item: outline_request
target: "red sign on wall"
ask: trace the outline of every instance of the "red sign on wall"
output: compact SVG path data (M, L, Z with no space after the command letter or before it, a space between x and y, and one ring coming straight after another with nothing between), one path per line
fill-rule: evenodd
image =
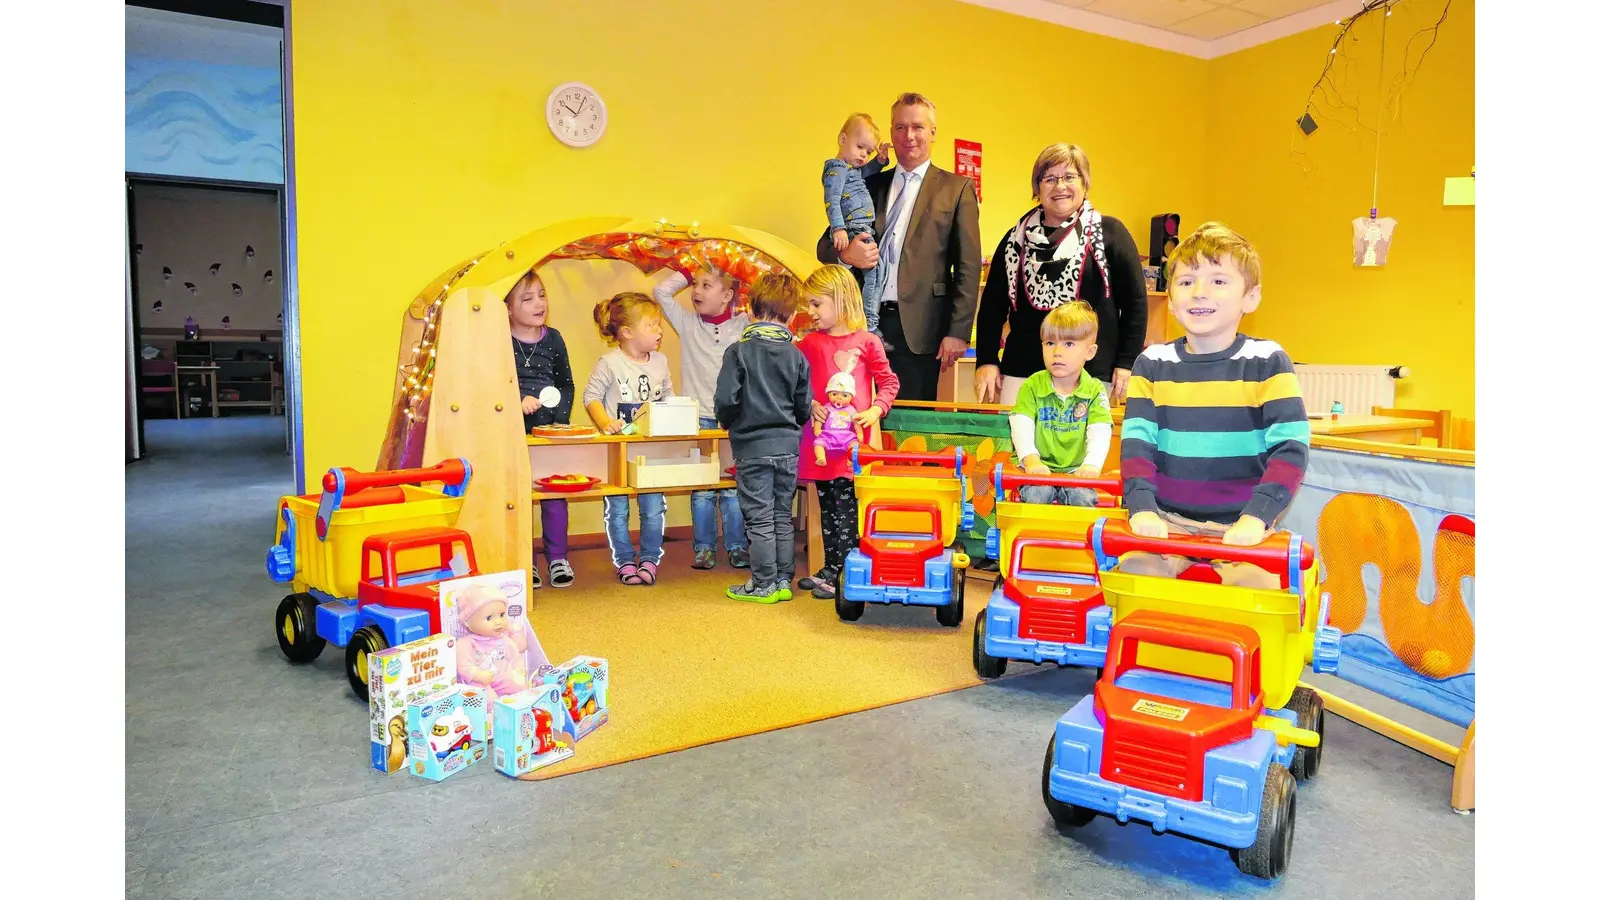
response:
M982 198L981 177L981 169L982 147L981 143L957 139L954 143L955 151L955 172L959 175L967 176L973 179L977 199L981 202Z

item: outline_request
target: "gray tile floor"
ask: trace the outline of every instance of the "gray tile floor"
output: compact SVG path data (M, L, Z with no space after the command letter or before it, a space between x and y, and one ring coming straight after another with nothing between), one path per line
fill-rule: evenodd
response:
M156 898L406 896L790 897L1223 896L1459 898L1473 893L1474 821L1449 810L1450 768L1330 715L1323 772L1300 793L1293 866L1272 886L1238 875L1224 850L1100 819L1073 835L1057 834L1039 800L1039 769L1053 721L1089 687L1086 673L1062 670L539 783L515 783L481 766L440 784L373 772L366 764L365 711L350 695L331 652L309 670L289 668L271 639L270 618L280 593L263 571L275 499L292 488L280 418L149 422L151 457L127 468L127 895Z

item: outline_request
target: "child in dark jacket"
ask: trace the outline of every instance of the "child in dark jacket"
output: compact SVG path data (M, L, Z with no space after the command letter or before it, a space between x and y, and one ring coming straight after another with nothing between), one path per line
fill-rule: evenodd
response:
M749 294L752 323L725 353L714 396L717 421L727 429L736 464L737 491L751 557L750 577L745 584L728 587L727 594L732 599L768 603L791 599L795 564L792 507L796 490L800 434L811 413L810 367L786 325L801 304L802 284L790 274L764 274L751 285Z

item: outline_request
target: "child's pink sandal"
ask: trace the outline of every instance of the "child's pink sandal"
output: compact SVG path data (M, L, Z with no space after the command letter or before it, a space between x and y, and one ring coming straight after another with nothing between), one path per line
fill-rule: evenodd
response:
M625 585L638 585L643 583L640 579L637 566L632 563L627 563L617 568L617 575L620 582Z
M652 585L656 582L657 570L657 565L653 562L646 561L639 564L637 572L638 584L648 585Z

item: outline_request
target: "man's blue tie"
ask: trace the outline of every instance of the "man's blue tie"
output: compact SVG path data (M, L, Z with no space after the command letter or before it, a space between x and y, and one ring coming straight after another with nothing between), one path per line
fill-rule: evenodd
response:
M898 255L895 239L897 232L898 218L904 202L909 192L909 187L912 179L918 177L914 172L901 172L901 178L902 182L900 191L890 209L886 219L886 232L880 244L880 250L884 261L888 263L895 263Z

